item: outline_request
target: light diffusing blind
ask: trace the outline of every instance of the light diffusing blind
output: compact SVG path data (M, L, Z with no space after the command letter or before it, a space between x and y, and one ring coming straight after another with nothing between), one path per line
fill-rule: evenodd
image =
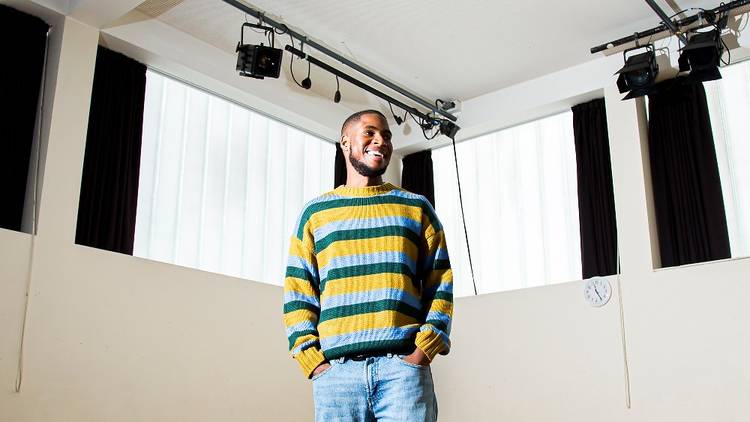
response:
M582 279L578 211L575 147L571 111L459 143L457 149L467 226L478 292L486 293L510 290ZM471 277L459 204L452 146L433 150L436 210L445 230L454 273L454 293L458 296L473 295Z
M721 68L722 79L704 83L706 91L723 194L732 257L750 256L750 136L750 77L750 60Z
M333 188L335 148L333 144L225 100L152 71L148 71L144 117L144 125L134 255L159 261L280 285L285 270L288 245L295 221L305 202Z

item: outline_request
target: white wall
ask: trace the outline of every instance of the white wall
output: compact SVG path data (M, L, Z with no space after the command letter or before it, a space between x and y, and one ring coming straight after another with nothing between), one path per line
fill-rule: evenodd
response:
M94 60L100 31L69 18L64 23L49 123L49 138L38 235L34 241L35 255L30 265L31 236L0 230L0 421L98 421L311 420L310 386L287 354L281 319L281 288L74 245L75 224ZM750 352L749 259L654 271L647 185L644 181L639 114L635 102L621 102L611 86L610 58L576 69L562 72L476 99L476 104L464 104L465 134L492 130L545 110L546 99L559 104L604 90L607 102L622 264L622 289L633 408L625 409L625 388L618 294L605 308L593 309L583 303L581 282L457 299L452 354L437 359L434 366L441 420L498 421L622 421L747 421L750 414ZM21 394L13 392L26 286L31 282ZM236 90L219 75L207 75L219 89ZM510 116L508 101L515 101L528 111ZM144 39L138 48L155 55L151 41ZM308 118L292 110L288 116L301 124ZM187 64L180 64L185 72L195 72ZM331 122L322 128L335 133Z

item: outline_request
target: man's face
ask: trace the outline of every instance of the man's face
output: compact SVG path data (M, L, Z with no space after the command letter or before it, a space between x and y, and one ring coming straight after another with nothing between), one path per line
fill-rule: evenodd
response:
M392 151L391 132L386 121L377 114L366 114L348 128L342 140L342 146L346 152L348 146L348 154L349 162L358 173L366 177L378 177L384 173L389 163Z

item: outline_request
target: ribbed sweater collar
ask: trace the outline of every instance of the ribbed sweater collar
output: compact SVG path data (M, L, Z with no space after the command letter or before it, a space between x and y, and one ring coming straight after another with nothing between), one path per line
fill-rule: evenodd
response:
M348 187L344 185L340 186L334 190L335 194L346 197L367 197L387 193L397 188L389 183L385 183L376 186L356 187Z

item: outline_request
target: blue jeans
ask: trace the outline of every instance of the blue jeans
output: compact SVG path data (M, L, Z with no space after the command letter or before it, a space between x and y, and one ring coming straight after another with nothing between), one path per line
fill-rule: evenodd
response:
M313 377L313 396L315 404L315 420L319 422L345 421L368 422L372 421L385 422L433 422L437 420L437 404L430 367L411 364L401 358L406 355L390 354L386 356L370 357L363 360L352 360L348 358L335 359L330 362L331 367Z

